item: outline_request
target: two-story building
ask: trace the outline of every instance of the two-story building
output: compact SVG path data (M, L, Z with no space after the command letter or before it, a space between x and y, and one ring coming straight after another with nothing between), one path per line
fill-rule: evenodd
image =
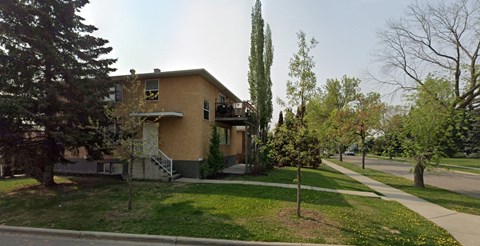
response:
M141 134L135 142L136 161L133 167L133 178L138 179L163 179L166 175L172 177L175 171L185 177L200 178L201 165L207 158L212 126L216 126L220 133L221 149L224 155L226 166L246 161L251 141L250 133L254 125L251 116L253 109L247 102L241 100L212 75L204 69L197 69L165 72L155 69L153 73L136 74L140 85L136 91L128 90L130 85L126 82L127 75L111 77L116 86L112 87L111 100L118 104L124 103L133 97L131 93L145 93L145 112L131 112L132 116L145 118ZM124 172L114 158L95 162L91 172L110 173L115 173ZM88 161L80 160L85 166ZM62 166L56 170L61 171Z

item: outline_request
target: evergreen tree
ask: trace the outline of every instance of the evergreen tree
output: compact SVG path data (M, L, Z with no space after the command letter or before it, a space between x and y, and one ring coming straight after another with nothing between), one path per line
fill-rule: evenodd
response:
M45 186L53 185L53 168L55 163L67 161L63 158L64 150L74 151L84 145L91 157L96 158L108 150L102 148L102 138L92 129L87 128L89 118L98 119L103 125L107 123L103 108L103 100L108 94L108 73L114 71L111 66L116 60L101 58L112 50L105 46L109 41L89 35L97 29L91 25L83 24L84 19L76 13L89 2L87 0L71 1L52 0L34 1L23 1L9 0L0 2L0 121L2 125L0 136L0 146L9 146L0 150L0 155L10 154L10 158L18 165L22 165Z
M223 154L220 149L220 135L217 129L217 127L213 126L212 129L212 133L209 146L208 158L206 163L202 166L202 176L205 177L212 177L223 168L224 159Z

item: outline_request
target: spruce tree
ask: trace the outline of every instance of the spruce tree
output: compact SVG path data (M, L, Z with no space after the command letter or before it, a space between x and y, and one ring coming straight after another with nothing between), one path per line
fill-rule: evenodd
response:
M101 58L110 52L111 48L106 46L108 41L91 35L97 28L91 25L83 24L84 19L77 14L89 0L68 1L54 0L28 1L9 0L0 2L0 121L2 125L0 132L0 145L8 148L0 147L0 155L8 154L9 158L18 165L22 165L45 186L53 185L53 168L55 163L65 162L63 155L65 150L75 151L81 146L86 147L90 158L97 158L107 150L102 147L102 138L93 130L87 128L89 118L97 119L104 124L108 124L103 110L104 103L103 99L108 96L108 73L115 70L109 67L114 63L114 59Z

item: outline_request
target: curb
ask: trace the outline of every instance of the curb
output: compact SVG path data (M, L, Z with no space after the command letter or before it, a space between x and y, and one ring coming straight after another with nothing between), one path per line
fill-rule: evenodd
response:
M298 246L327 246L327 244L294 243L274 242L241 241L235 240L216 239L204 238L183 237L135 234L123 233L100 232L86 231L80 231L56 229L34 228L27 227L7 226L0 225L0 232L18 234L25 234L43 236L47 236L66 237L78 239L104 240L123 241L151 243L165 243L175 245L222 245L245 246L253 245Z

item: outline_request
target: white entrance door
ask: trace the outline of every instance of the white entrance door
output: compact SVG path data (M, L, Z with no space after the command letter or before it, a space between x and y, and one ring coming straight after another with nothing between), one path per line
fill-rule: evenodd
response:
M157 123L144 123L143 126L143 145L144 155L149 156L153 156L157 155L158 143L158 132L159 124Z

